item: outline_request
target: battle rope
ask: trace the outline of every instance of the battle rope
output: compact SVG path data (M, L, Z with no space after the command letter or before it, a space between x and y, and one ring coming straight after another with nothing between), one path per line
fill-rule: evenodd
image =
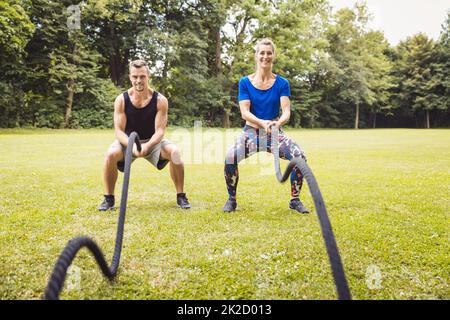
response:
M87 237L78 237L70 240L59 257L56 263L49 281L43 298L49 300L54 300L58 299L66 277L67 271L79 250L86 247L90 250L104 275L111 281L115 278L119 266L122 247L127 198L133 146L135 142L140 152L141 148L137 132L132 132L129 137L125 158L124 176L115 248L112 260L111 267L109 267L101 250L95 242L95 241ZM288 165L283 175L280 169L278 138L278 129L272 130L272 142L276 175L277 179L282 183L286 181L296 165L307 181L311 193L314 201L332 270L337 293L340 300L349 300L351 297L340 256L323 199L316 180L312 172L304 160L300 158L293 158Z
M278 137L278 130L273 125L271 132L274 159L274 163L277 179L282 183L286 181L294 168L297 167L305 178L307 182L314 201L320 224L322 233L325 243L327 252L330 262L336 288L339 300L350 300L351 296L336 242L331 225L321 193L317 182L311 170L304 159L299 157L298 158L294 157L288 165L283 175L282 174L280 168Z
M111 267L109 267L100 248L93 239L84 236L71 239L63 250L56 263L49 281L44 295L44 299L51 300L59 299L59 295L62 289L68 269L80 249L86 247L91 251L103 274L111 281L114 279L118 271L122 246L125 218L130 172L133 146L135 142L138 150L141 151L141 146L137 132L132 132L129 137L128 144L126 149L124 175L120 207L115 247L111 265Z

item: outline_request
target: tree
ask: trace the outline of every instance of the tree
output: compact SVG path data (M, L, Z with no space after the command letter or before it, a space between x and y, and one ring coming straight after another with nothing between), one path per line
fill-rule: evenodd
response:
M376 120L378 112L389 116L393 107L391 103L391 93L390 89L394 87L394 80L391 73L393 66L390 60L385 54L389 47L388 43L381 32L377 32L371 31L364 35L361 44L364 53L362 56L364 63L369 70L368 77L368 86L373 95L372 103L367 105L372 122L372 127L376 128Z
M335 16L335 23L329 26L328 39L330 46L330 55L329 70L328 74L331 79L327 93L328 104L334 106L339 112L341 120L346 127L351 124L345 119L350 119L351 113L347 106L354 106L353 128L358 129L362 118L361 113L365 112L372 123L372 127L376 127L376 119L377 113L389 114L392 107L390 103L390 88L394 87L391 74L392 64L386 54L389 46L382 33L368 30L368 23L371 17L364 2L357 2L353 10L349 9L340 9Z
M450 11L449 10L446 21L442 27L442 31L438 42L435 47L434 54L434 60L431 65L431 79L429 85L429 89L432 93L433 98L431 107L429 108L441 111L448 114L450 107ZM429 117L427 121L429 128Z
M412 110L416 118L416 125L418 125L417 118L421 113L425 113L424 127L430 128L430 111L437 108L435 91L437 83L436 82L437 78L433 79L433 69L437 68L434 63L436 60L436 44L433 40L428 38L425 34L419 33L400 43L397 48L399 59L396 65L396 72L398 80L399 92L396 97L401 105Z
M330 27L329 38L331 46L330 53L335 64L334 73L330 75L334 78L335 89L331 89L337 93L338 100L334 103L341 104L344 108L345 114L349 114L344 105L348 104L353 105L355 109L354 124L355 129L359 129L360 107L363 103L372 104L374 96L369 87L369 68L365 65L363 56L365 52L361 46L364 32L365 25L369 19L364 6L357 4L355 12L350 9L346 8L339 10L336 14L336 21L335 25Z
M29 5L28 1L12 0L8 1L0 1L0 101L0 127L20 126L21 118L21 111L19 107L21 105L24 94L22 87L23 82L27 77L27 70L23 63L26 56L25 48L35 29L25 8Z
M115 85L123 87L127 82L128 66L129 60L135 56L137 52L137 36L143 31L155 26L157 22L153 14L165 1L121 0L87 0L83 8L83 23L85 32L91 48L95 49L101 56L103 60L101 73L102 77L109 76Z

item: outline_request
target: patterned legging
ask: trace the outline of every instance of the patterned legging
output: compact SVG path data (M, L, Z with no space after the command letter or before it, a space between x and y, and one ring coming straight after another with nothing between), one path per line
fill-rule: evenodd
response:
M271 142L271 135L266 133L263 129L257 129L246 125L232 148L227 153L224 171L225 179L230 199L235 199L238 181L239 179L238 164L241 160L245 159L258 152L264 151L272 153ZM306 157L303 150L293 140L286 136L280 128L278 137L279 155L280 159L290 160L294 157L302 157L306 162ZM298 198L303 182L303 176L296 166L290 175L291 187L291 198Z

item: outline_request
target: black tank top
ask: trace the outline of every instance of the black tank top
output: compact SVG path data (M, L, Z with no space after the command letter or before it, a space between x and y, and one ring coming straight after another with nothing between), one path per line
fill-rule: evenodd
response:
M155 132L155 120L157 112L157 101L158 93L154 91L151 99L145 107L141 108L137 108L132 104L131 100L127 91L123 93L125 102L125 108L126 122L125 133L129 136L135 130L138 134L140 139L142 140L151 138Z

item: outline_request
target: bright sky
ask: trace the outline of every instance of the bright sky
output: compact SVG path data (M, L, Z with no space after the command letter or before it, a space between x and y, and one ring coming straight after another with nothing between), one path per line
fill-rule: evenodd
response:
M385 36L392 45L397 45L399 41L404 40L409 36L422 32L426 33L430 37L436 40L439 36L443 24L446 19L447 11L450 10L450 0L365 0L373 16L373 20L370 26L374 29L383 31ZM329 0L331 5L336 9L347 7L352 8L356 0Z

